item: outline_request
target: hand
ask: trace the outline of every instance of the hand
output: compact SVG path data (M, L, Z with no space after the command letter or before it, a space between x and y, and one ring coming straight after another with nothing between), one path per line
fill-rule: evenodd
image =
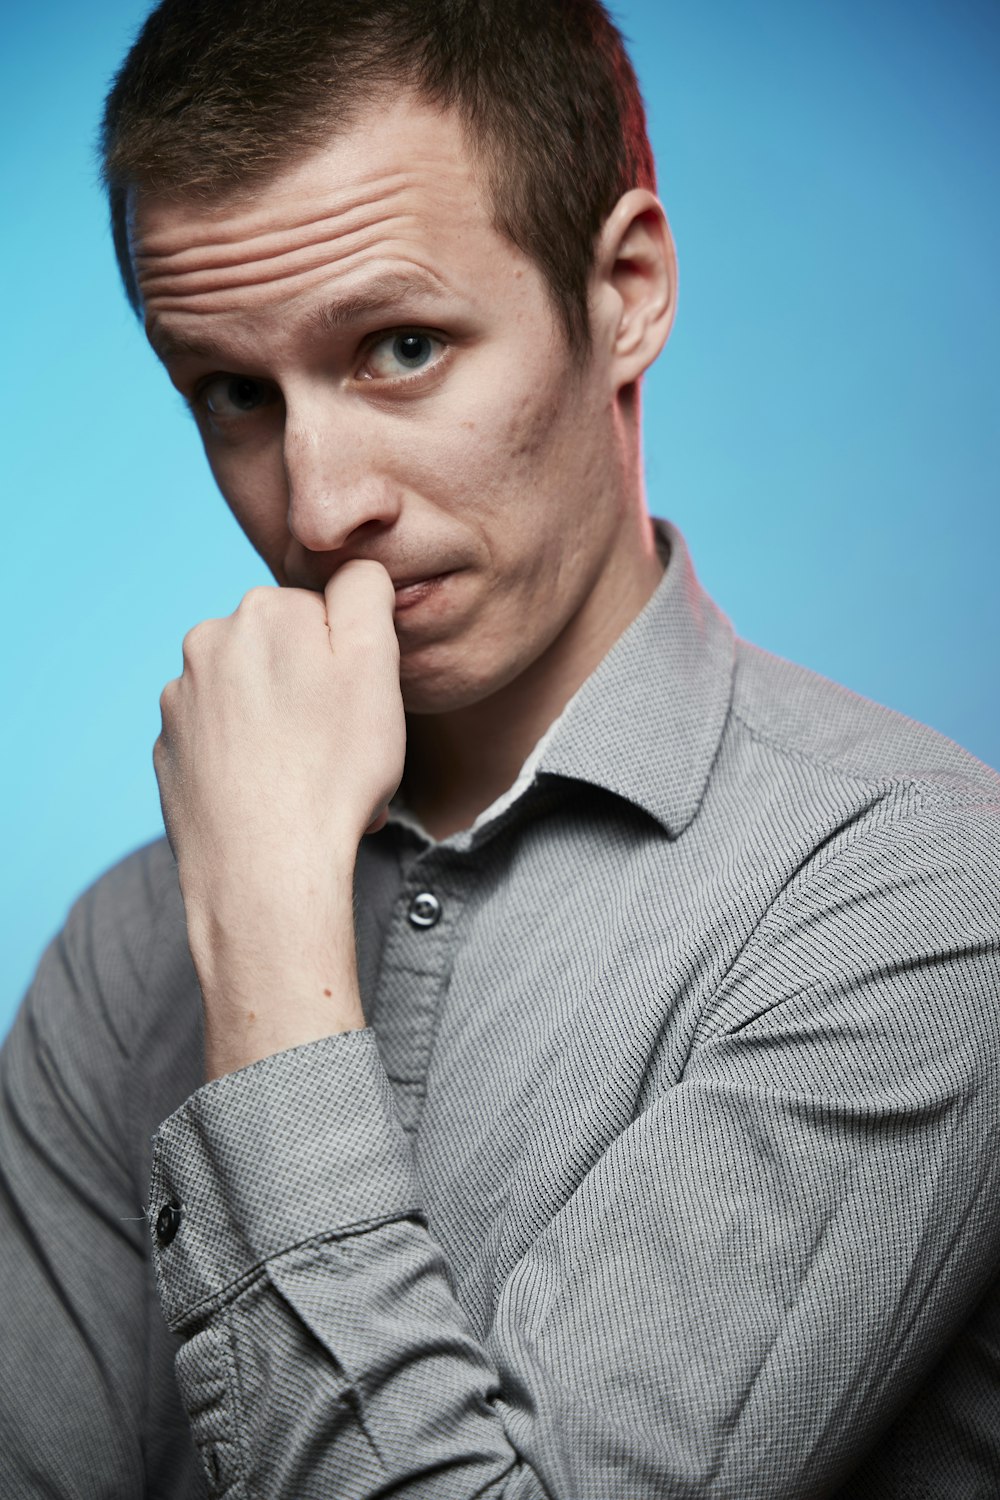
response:
M356 848L366 830L377 826L402 776L405 741L392 582L381 564L352 560L337 570L322 596L299 589L259 588L249 593L232 616L195 626L184 642L184 672L162 694L163 729L153 752L165 824L178 865L191 948L206 1005L206 1050L210 1077L305 1040L364 1025L355 976L352 894Z

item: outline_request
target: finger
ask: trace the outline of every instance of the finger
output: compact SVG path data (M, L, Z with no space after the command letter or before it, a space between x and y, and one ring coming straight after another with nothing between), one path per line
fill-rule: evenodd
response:
M391 621L395 606L395 593L389 573L381 564L370 560L355 559L342 564L327 582L324 592L331 634L335 627L348 628L353 624L369 625L373 617Z

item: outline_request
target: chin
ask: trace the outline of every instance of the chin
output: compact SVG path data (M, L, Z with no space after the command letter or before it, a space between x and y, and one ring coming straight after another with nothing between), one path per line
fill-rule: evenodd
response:
M467 683L456 683L443 674L435 680L427 680L422 677L411 682L401 680L401 689L405 713L420 715L440 715L458 711L471 706L490 696L490 688L475 687Z
M467 660L458 662L445 660L406 661L405 654L401 666L400 686L405 710L408 714L437 715L457 712L483 702L519 675L522 665L474 664Z

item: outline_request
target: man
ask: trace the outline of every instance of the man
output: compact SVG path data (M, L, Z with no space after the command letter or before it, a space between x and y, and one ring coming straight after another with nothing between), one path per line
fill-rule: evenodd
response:
M597 0L165 1L148 21L109 99L104 156L123 276L167 373L192 407L218 485L278 582L187 637L183 676L166 688L156 762L168 835L96 884L46 957L4 1054L5 1495L568 1497L984 1496L995 1491L997 1089L998 778L939 737L740 642L698 587L680 535L645 514L639 446L639 381L670 333L677 276L629 62ZM154 1129L148 1227L141 1218Z

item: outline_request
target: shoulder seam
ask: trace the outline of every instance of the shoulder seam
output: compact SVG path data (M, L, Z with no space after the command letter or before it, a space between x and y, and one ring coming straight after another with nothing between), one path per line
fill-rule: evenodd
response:
M732 716L754 741L777 751L790 760L819 767L846 780L859 781L877 792L907 791L926 796L928 803L939 802L959 806L979 801L988 796L987 790L968 779L959 768L953 773L955 780L961 779L966 783L962 788L952 784L945 787L933 779L904 773L880 775L864 771L858 767L789 744L751 723L736 706L732 705L730 711Z

